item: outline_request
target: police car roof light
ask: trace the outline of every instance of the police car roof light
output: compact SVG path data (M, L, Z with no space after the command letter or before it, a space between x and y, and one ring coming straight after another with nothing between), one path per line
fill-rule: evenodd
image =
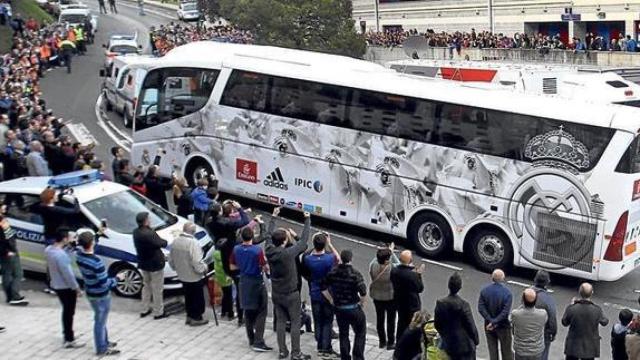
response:
M55 176L50 178L48 182L48 185L54 188L71 187L89 183L101 180L100 174L98 170L82 170Z

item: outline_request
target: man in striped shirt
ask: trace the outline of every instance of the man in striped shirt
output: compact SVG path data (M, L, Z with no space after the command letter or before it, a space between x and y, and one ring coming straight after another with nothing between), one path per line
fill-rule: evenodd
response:
M116 278L109 277L105 266L102 260L94 254L95 236L91 231L84 231L78 237L78 243L81 248L77 253L76 261L84 280L86 295L94 311L94 340L97 355L102 356L118 355L121 352L115 348L117 344L108 341L107 320L110 309L111 301L110 291L118 284Z

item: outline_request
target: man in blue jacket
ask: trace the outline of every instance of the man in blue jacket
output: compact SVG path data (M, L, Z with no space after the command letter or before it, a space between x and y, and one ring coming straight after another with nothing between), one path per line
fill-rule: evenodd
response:
M481 315L485 320L485 332L490 358L492 360L513 360L512 345L512 338L511 325L509 320L512 304L512 295L509 289L504 285L505 275L502 270L496 269L492 274L492 283L484 287L480 294L478 305L478 309ZM499 347L500 351L501 357L499 354Z
M206 214L211 208L214 203L215 205L215 200L209 197L207 190L209 186L209 182L206 178L198 179L197 187L193 190L191 194L193 206L195 223L201 226L205 226Z
M539 270L534 277L534 284L533 289L537 294L536 308L542 309L546 311L548 317L544 332L544 337L545 349L542 356L542 360L549 360L549 355L550 345L555 339L557 332L556 304L552 296L546 288L549 285L550 281L549 273L543 270Z

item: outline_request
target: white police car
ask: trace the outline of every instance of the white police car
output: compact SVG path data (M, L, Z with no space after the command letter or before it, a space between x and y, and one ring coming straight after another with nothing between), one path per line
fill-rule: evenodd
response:
M124 280L118 282L115 292L122 296L132 297L140 294L142 287L142 278L136 267L137 259L131 232L137 227L135 220L136 214L143 211L148 211L151 225L161 237L171 243L175 235L181 231L186 220L168 212L145 197L120 184L100 180L98 171L81 171L53 177L25 177L0 183L0 199L7 207L6 215L17 234L18 247L20 251L22 265L25 270L44 273L46 269L44 250L46 246L43 234L43 221L37 210L40 202L39 195L48 185L58 189L71 188L80 205L81 213L61 220L61 224L68 226L70 230L89 229L97 231L101 225L102 219L106 220L107 226L104 236L100 237L95 251L104 261L111 275L124 274ZM213 243L205 230L199 227L195 235L203 249L206 258L210 260L213 250ZM181 286L174 271L167 264L165 268L165 289L173 289ZM65 195L61 205L72 206L72 199Z

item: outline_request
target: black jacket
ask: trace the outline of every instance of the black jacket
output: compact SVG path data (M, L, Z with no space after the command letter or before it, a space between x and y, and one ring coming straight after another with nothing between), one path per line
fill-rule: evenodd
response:
M168 209L168 205L166 195L166 191L170 189L172 185L170 178L158 177L145 177L144 182L147 188L147 197L151 200L165 209Z
M394 292L394 298L399 310L402 309L406 310L412 313L421 309L420 293L424 292L424 288L421 275L414 271L414 267L401 264L391 270L390 278Z
M349 264L340 264L328 273L323 281L322 286L323 290L329 290L333 298L334 306L338 307L349 305L354 305L360 303L360 297L364 297L367 293L367 289L362 275Z
M575 303L567 307L563 316L562 321L563 326L570 328L566 337L564 349L564 354L578 358L596 358L600 357L600 339L598 326L606 326L609 321L604 315L603 311L599 306L588 300L580 300Z
M398 340L393 354L393 360L411 360L422 353L423 333L423 325L415 328L407 328L407 329Z
M18 251L16 243L16 239L15 235L8 239L7 239L4 231L0 228L0 259L5 258L9 252L14 252L12 253L18 254Z
M4 176L5 174L5 180L9 180L21 177L28 176L28 170L26 164L26 158L24 153L20 153L16 151L12 151L14 152L6 158L5 163Z
M176 211L178 215L186 218L191 214L193 214L193 204L191 198L191 189L187 187L187 188L182 189L182 195L178 197L174 193L174 203L176 206Z
M297 260L301 254L305 252L308 246L310 231L310 218L306 218L303 232L301 236L293 246L288 247L274 246L270 235L266 237L265 253L271 270L272 289L274 293L283 294L289 294L299 290L298 285L298 269ZM272 217L267 234L273 234L275 227L275 217Z
M62 191L58 197L58 203L53 206L47 206L41 203L38 207L38 212L41 216L43 221L45 240L49 241L53 240L56 236L58 229L73 222L73 216L81 212L77 198L75 199L74 204L70 207L59 205L61 203Z
M132 175L125 171L121 171L123 172L118 172L115 177L115 178L118 183L123 185L129 187L134 183L134 179Z
M136 249L138 260L138 267L142 270L151 272L163 270L165 266L165 256L161 249L166 248L168 244L167 241L162 239L155 231L148 227L137 227L133 233L134 245Z
M220 215L213 218L211 222L207 224L210 235L213 236L216 243L216 247L221 251L223 266L225 273L229 275L232 273L229 267L229 260L234 247L237 245L237 238L236 234L237 230L245 226L250 222L250 218L246 214L243 209L239 209L240 219L233 219Z
M475 353L476 346L479 344L479 335L473 317L469 303L457 295L450 295L437 301L434 314L434 326L442 338L443 342L443 347L447 354L453 358L469 356Z

